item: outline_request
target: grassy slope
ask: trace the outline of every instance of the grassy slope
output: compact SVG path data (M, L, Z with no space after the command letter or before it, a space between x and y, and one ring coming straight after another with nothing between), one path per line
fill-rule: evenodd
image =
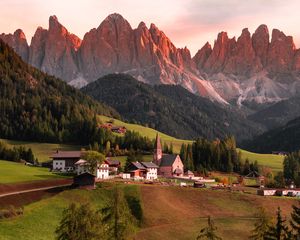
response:
M291 204L295 204L297 201L289 198L280 198L272 197L266 198L254 195L211 190L173 187L153 186L143 186L127 185L125 187L129 193L134 195L140 194L142 202L144 216L143 220L142 229L136 234L135 239L147 240L170 239L186 240L191 239L195 239L199 231L206 223L206 217L209 215L214 219L217 226L219 234L225 239L247 239L255 221L254 215L258 206L264 206L269 214L273 217L277 206L280 205L284 216L288 215L291 209ZM54 239L54 231L60 219L62 210L71 202L83 203L89 201L95 208L99 208L109 201L110 188L105 187L94 191L78 190L65 191L53 197L26 206L24 216L9 220L0 221L0 240L11 240L15 239L32 240L50 240Z
M55 178L62 177L62 176L55 174L51 173L47 168L34 167L26 166L22 164L13 162L5 161L0 160L0 184L7 183L14 183L30 181L38 180L42 180Z
M180 148L182 143L190 143L193 141L177 139L163 133L159 132L154 129L135 124L131 124L123 122L119 120L114 120L114 125L125 126L128 130L135 131L139 132L142 136L146 136L152 139L156 138L155 137L158 132L163 142L167 142L168 144L172 142L174 147L174 151L179 154ZM238 149L241 151L242 155L242 159L244 160L248 158L251 162L257 160L259 165L263 165L269 167L275 171L276 172L277 172L283 169L282 168L283 156L274 155L270 154L259 154L246 151L242 149ZM99 119L103 122L105 122L111 119L111 118L103 116L99 116ZM123 160L122 158L121 161Z
M17 141L2 139L0 139L1 140L5 142L11 147L16 146L16 147L20 146L24 146L28 148L31 148L36 158L38 158L39 162L43 162L51 160L50 159L51 154L58 149L61 150L80 150L82 146L72 145L61 144L49 143L37 143L33 142Z
M172 143L174 148L175 153L180 151L181 144L184 143L182 142L189 143L193 142L188 140L183 140L175 138L151 128L142 126L137 124L131 124L123 122L119 120L115 119L113 125L120 126L124 126L129 130L138 132L143 136L149 137L151 139L155 139L157 132L161 138L163 142L165 142L169 144ZM103 122L109 121L111 118L104 116L99 116L99 119Z
M284 156L277 155L271 154L263 154L253 153L245 150L239 149L242 153L242 157L244 160L248 158L251 161L255 161L256 159L260 166L261 165L267 166L271 168L272 168L272 170L276 172L281 171L282 171L283 165Z
M14 219L0 221L0 240L13 240L17 239L28 240L55 240L54 232L60 220L63 209L67 207L72 202L80 204L90 202L95 209L99 209L109 203L110 195L110 189L106 188L102 188L94 191L84 190L75 190L65 191L51 198L45 199L35 203L25 206L24 210L25 214ZM125 186L125 193L133 196L139 194L136 186Z

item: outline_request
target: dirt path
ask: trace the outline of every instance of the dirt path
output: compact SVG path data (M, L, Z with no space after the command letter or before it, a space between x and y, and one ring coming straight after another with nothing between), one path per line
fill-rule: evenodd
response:
M54 179L56 180L51 180L37 181L21 183L13 184L0 184L0 197L19 194L21 193L25 193L37 191L46 190L58 187L70 186L72 184L73 180L74 179Z
M40 188L36 188L30 189L19 191L6 193L0 194L0 198L8 196L20 194L32 192L38 191L47 190L59 187L66 187L71 185L69 184L65 184L63 185L59 185L47 187Z

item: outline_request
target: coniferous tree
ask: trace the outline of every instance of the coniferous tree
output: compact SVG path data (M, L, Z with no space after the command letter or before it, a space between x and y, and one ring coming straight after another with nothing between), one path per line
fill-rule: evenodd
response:
M108 205L101 210L103 217L102 223L105 225L105 235L110 239L117 240L121 240L126 239L126 236L130 234L131 228L134 222L134 220L131 214L126 200L123 191L117 186L115 186L112 198Z
M94 240L103 239L103 240L107 239L104 234L104 229L101 223L102 219L100 213L93 210L89 204L85 204L80 206L75 205L77 204L72 203L68 208L63 211L63 215L59 225L55 232L57 240L81 240L85 239Z
M254 229L252 230L252 234L250 237L250 239L255 240L262 240L266 239L269 228L270 220L265 211L264 208L260 208L259 211L256 216L257 218L257 220L254 225Z
M298 207L294 205L291 207L293 208L293 212L291 214L291 220L290 222L293 232L292 232L295 239L300 239L300 207ZM298 205L300 205L300 202L298 202Z
M278 207L278 209L276 213L276 221L275 225L269 227L269 229L265 237L266 240L291 240L291 233L289 230L287 225L286 224L286 220L283 220L280 207Z
M217 235L217 229L214 224L213 219L212 221L209 215L208 220L208 226L201 229L199 234L196 239L197 240L205 239L210 240L222 240L222 238Z

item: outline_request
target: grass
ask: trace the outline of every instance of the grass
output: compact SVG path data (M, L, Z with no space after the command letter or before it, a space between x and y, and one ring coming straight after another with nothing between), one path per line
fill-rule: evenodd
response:
M9 147L20 146L24 146L27 148L31 148L33 152L35 157L38 158L38 161L41 162L49 161L50 159L51 154L58 149L59 150L79 150L83 147L82 146L72 145L63 144L47 143L27 142L23 141L16 141L12 140L0 139L0 140L6 142Z
M62 176L49 172L49 169L45 168L37 167L33 167L24 165L24 164L7 161L0 160L0 184L14 183L32 181L39 180L43 180L57 178Z
M87 203L88 202L97 210L109 203L111 194L111 190L109 186L104 188L101 188L93 191L85 190L73 190L65 191L53 197L42 200L24 207L24 215L14 219L0 220L0 240L13 240L17 239L28 240L54 240L55 238L54 232L59 223L62 215L62 211L72 202L79 204ZM136 186L124 186L124 192L132 197L138 194Z
M114 121L113 125L120 126L125 126L127 130L139 132L142 136L149 137L150 139L154 139L156 138L156 134L158 133L162 141L162 142L166 142L168 144L172 143L174 152L179 153L182 143L192 143L192 141L188 140L176 139L178 138L173 137L158 131L152 128L142 126L142 125L126 123L117 119L113 119ZM104 116L100 115L102 116L99 116L99 120L104 123L112 119L112 118Z
M258 207L264 207L269 215L274 217L277 206L281 206L283 215L288 217L291 210L291 205L296 204L297 200L289 198L268 197L268 198L250 194L236 193L204 189L139 185L121 185L124 190L126 195L132 196L140 200L142 209L134 213L138 216L142 216L142 223L141 227L134 237L134 239L148 240L171 239L186 240L191 239L195 239L200 230L207 224L207 216L211 216L218 228L218 234L225 239L247 239L253 226ZM24 215L14 219L4 220L0 221L0 240L10 240L14 239L35 240L50 240L54 239L54 231L59 222L62 211L71 202L76 202L80 204L85 202L89 202L97 209L109 202L111 191L111 184L105 183L103 187L93 191L81 190L75 190L65 191L53 197L25 206ZM131 204L135 204L134 200Z
M251 162L257 161L259 165L264 166L271 168L274 172L282 171L283 167L283 164L284 156L271 154L263 154L253 153L245 150L239 149L237 150L240 150L242 155L242 159L244 160L248 159Z

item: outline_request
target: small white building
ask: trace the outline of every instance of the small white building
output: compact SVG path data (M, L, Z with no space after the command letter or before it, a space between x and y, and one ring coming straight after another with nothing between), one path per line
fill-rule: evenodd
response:
M79 160L75 163L75 171L77 175L84 174L82 173L88 172L88 165L86 160L81 159Z
M157 174L158 166L152 162L141 162L142 165L146 168L146 172L144 176L146 180L153 180L157 179Z
M109 165L107 163L103 163L100 165L98 165L97 169L96 178L99 179L108 179L109 177Z

